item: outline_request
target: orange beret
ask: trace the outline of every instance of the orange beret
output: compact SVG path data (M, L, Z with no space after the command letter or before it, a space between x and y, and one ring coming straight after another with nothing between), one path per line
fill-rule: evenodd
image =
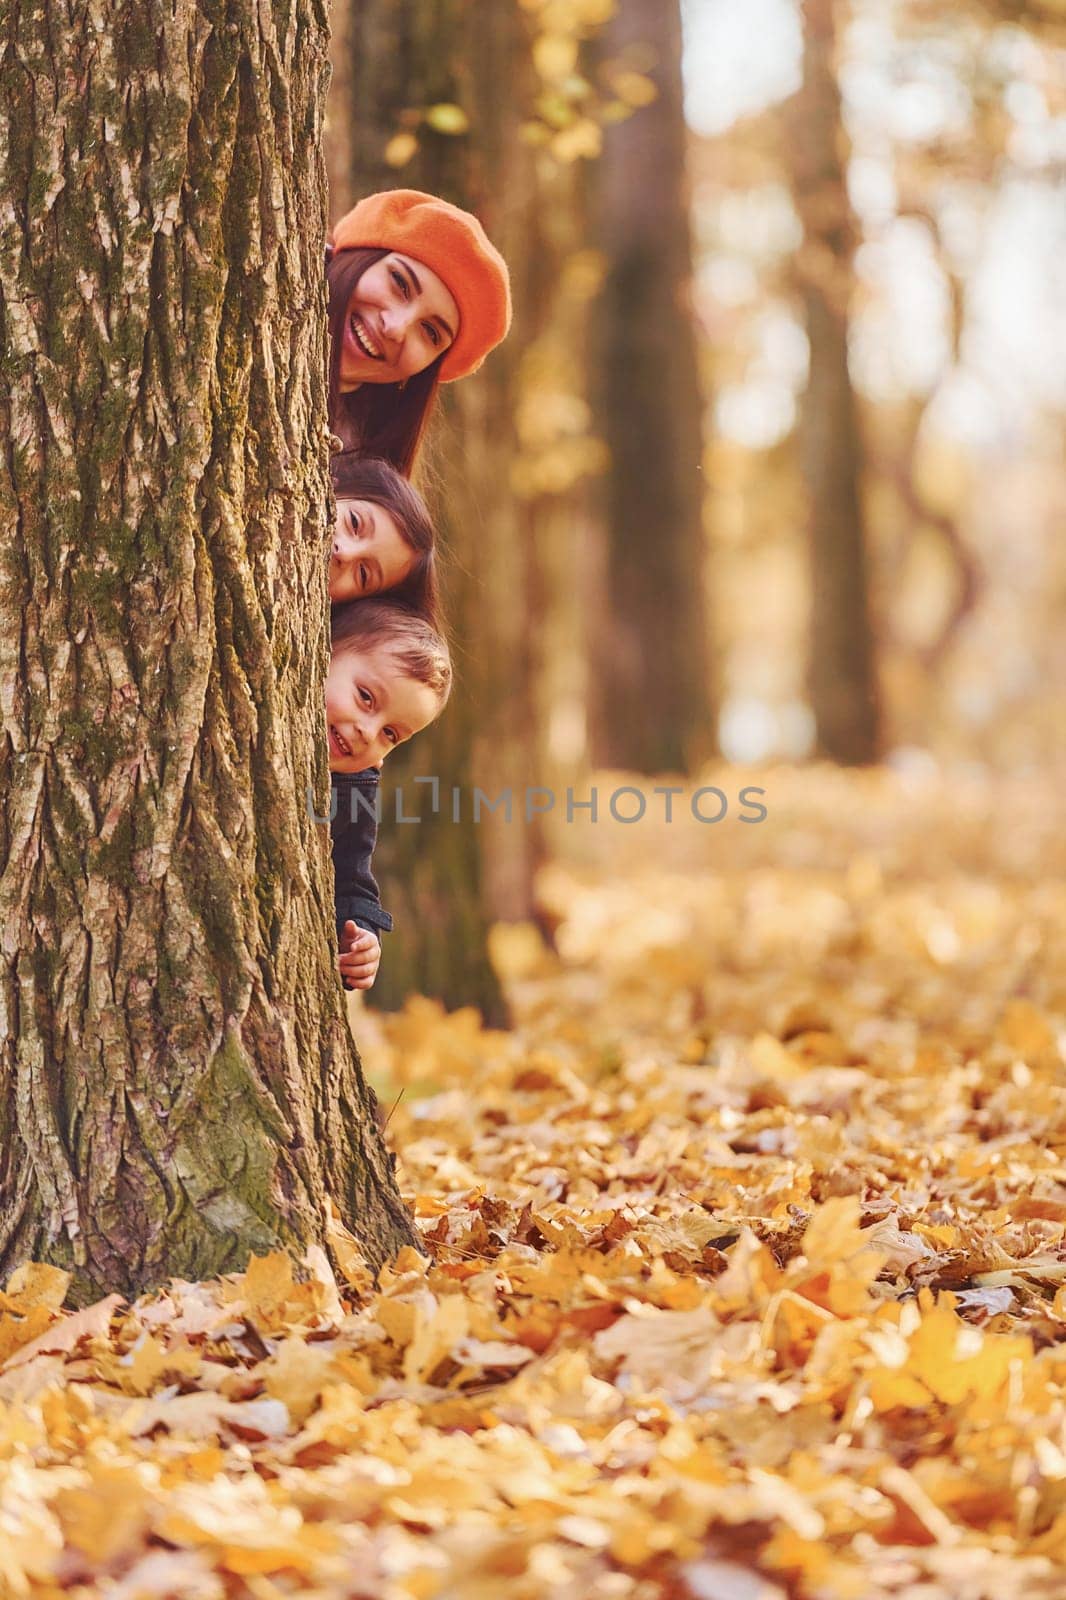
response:
M508 268L500 252L492 245L477 217L441 199L409 188L382 191L366 197L336 223L331 236L334 251L353 248L384 248L404 253L425 264L442 279L458 304L460 319L458 333L441 362L441 381L453 381L477 370L490 350L507 335L512 314Z

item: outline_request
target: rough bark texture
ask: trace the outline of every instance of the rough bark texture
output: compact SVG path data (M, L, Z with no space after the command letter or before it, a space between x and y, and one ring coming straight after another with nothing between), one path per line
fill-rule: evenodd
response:
M702 406L690 291L692 268L681 73L681 24L678 0L621 0L598 45L604 66L625 65L634 49L658 90L657 99L606 131L603 154L592 170L598 240L609 265L597 321L598 414L612 462L605 483L605 594L596 649L594 747L600 763L647 773L690 770L714 749L709 670L709 628L705 595L706 542L702 525Z
M321 1238L328 1196L377 1262L414 1237L373 1123L333 961L327 831L308 815L309 785L324 809L326 778L321 703L326 648L322 109L327 75L325 16L315 0L200 0L94 0L66 5L10 5L0 40L0 507L3 513L0 669L0 1274L30 1256L70 1267L80 1297L241 1267L252 1251Z
M348 192L330 195L334 217L365 193L399 184L431 191L475 211L510 263L517 319L510 337L477 375L446 388L422 479L442 532L442 572L458 682L441 722L389 761L384 774L385 807L377 859L384 904L396 915L372 999L375 1005L396 1005L413 989L453 1004L477 1004L489 1020L503 1020L503 1001L485 949L490 920L530 916L540 833L524 814L524 788L538 780L533 695L538 578L532 510L513 490L515 378L532 326L523 273L549 219L536 217L532 159L516 138L530 69L527 34L518 6L448 0L349 0L351 105L337 117L349 116L352 138ZM382 160L389 138L405 125L401 113L441 103L459 104L469 116L471 134L457 137L420 126L417 155L399 171ZM512 790L512 821L483 807L480 822L473 821L474 789L479 786L491 797ZM417 824L396 823L392 796L400 789L406 814L423 816ZM430 788L412 780L433 775L440 781L440 808L432 815ZM459 821L453 815L453 788L459 787Z
M880 709L868 594L867 560L860 492L862 450L855 399L848 368L848 314L853 282L854 227L846 189L846 143L834 66L835 33L833 0L804 0L804 84L788 110L788 153L794 197L805 235L797 260L810 354L810 369L800 417L800 449L809 502L809 530L812 583L811 655L807 682L816 722L818 754L844 763L859 764L877 760L880 740Z

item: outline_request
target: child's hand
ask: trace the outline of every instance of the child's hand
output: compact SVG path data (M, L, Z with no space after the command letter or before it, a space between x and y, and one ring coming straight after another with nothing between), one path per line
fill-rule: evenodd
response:
M369 989L374 983L380 962L381 948L379 940L373 933L360 928L350 919L344 926L338 965L345 987L357 990Z

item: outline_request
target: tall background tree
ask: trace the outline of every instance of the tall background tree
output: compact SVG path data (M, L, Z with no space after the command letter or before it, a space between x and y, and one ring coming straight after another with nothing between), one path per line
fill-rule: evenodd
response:
M691 296L692 259L681 68L682 31L678 0L620 0L596 44L605 81L648 101L635 114L606 127L602 157L590 167L596 241L605 259L605 282L597 307L594 364L597 418L611 458L603 483L605 549L602 599L594 652L594 753L601 763L649 773L690 770L714 748L709 669L710 643L705 589L706 545L703 526L703 409Z
M231 5L224 26L208 6L150 0L98 6L90 22L44 6L9 23L0 42L0 270L0 414L4 581L0 593L0 927L0 1276L29 1256L71 1269L77 1295L151 1287L171 1273L194 1279L243 1265L252 1251L322 1239L331 1200L377 1262L413 1237L376 1130L333 963L327 832L308 815L307 793L327 794L321 703L326 651L323 235L325 206L320 137L327 72L325 22L314 5Z
M849 364L849 316L854 294L854 253L857 237L846 182L847 145L836 75L836 0L803 0L803 82L786 119L786 148L795 207L803 229L803 241L795 258L809 347L809 375L800 410L799 447L808 500L807 517L812 598L808 687L820 754L848 765L876 761L881 744L881 715L869 592L869 566L861 489L863 446Z

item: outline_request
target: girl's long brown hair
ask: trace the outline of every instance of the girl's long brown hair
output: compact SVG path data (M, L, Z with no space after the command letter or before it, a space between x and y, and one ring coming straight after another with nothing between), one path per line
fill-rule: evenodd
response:
M340 392L340 359L346 318L352 295L364 271L391 252L382 248L327 250L328 321L330 344L328 376L329 424L346 448L384 459L405 477L410 476L437 393L442 354L430 366L407 380L402 390L398 384L363 383L351 393Z
M416 555L415 566L401 584L387 591L387 599L401 602L414 610L435 630L441 628L438 578L435 555L436 531L424 500L410 482L388 462L362 455L359 451L346 451L333 455L329 466L336 500L353 499L368 501L381 507L392 515L402 536Z

